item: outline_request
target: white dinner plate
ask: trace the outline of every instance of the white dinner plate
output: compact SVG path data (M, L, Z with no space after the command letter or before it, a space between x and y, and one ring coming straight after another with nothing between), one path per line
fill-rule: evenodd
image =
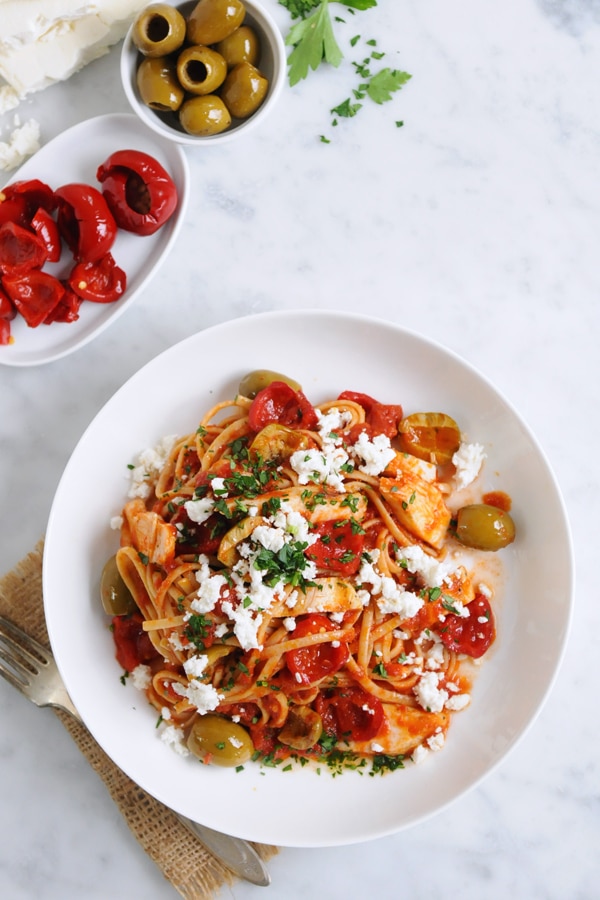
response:
M59 135L43 147L14 174L10 182L39 178L54 189L71 182L87 183L102 190L96 179L96 171L112 152L124 149L136 149L150 154L162 164L176 183L179 200L178 208L169 221L154 235L142 237L120 230L111 251L117 263L127 274L127 288L122 298L114 303L102 304L85 301L81 304L79 320L72 323L56 323L30 328L19 314L11 323L12 344L0 347L0 364L12 366L33 366L51 362L78 350L98 335L121 315L134 301L165 259L176 238L182 224L189 196L189 168L183 149L151 132L132 114L109 114L90 119L76 125ZM45 269L60 277L66 276L73 263L71 253L64 249L61 262Z
M531 725L554 682L567 638L573 598L573 566L570 533L560 493L543 451L515 410L481 374L448 350L399 326L366 317L322 311L273 312L239 319L202 331L159 355L130 379L99 412L78 443L57 489L47 529L43 571L45 609L51 642L68 689L88 728L110 757L146 791L180 813L218 830L256 841L291 846L323 846L353 843L396 832L440 811L491 772ZM298 380L313 404L336 397L345 389L366 393L385 403L402 403L405 411L444 411L454 418L471 441L483 443L488 457L481 479L481 491L502 490L511 496L518 538L500 554L490 554L492 568L502 567L497 590L497 640L479 668L469 708L453 717L445 747L416 765L372 778L349 770L333 778L326 766L319 775L310 767L288 771L247 763L242 772L205 765L177 755L156 736L156 713L131 683L122 684L107 620L98 597L101 568L118 547L118 535L108 524L124 505L129 484L128 464L166 435L192 433L203 414L217 401L235 396L241 377L256 368L272 368Z

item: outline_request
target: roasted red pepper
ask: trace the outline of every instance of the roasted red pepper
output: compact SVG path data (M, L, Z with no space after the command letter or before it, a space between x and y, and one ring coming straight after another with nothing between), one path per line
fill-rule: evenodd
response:
M67 285L63 284L64 292L59 302L49 314L44 318L43 324L48 325L57 322L67 323L76 321L79 317L79 311L83 298L79 296Z
M123 294L126 288L126 273L116 265L113 255L108 253L97 262L81 262L74 267L69 276L68 283L72 291L83 299L101 303L109 303L118 300Z
M36 179L18 181L6 186L2 189L2 193L7 200L13 200L16 202L24 202L27 209L29 218L41 207L50 212L55 210L57 203L55 194L51 188L46 183Z
M43 242L46 248L48 262L57 262L60 260L62 248L60 234L57 223L48 211L43 207L39 207L31 219L31 228Z
M176 210L178 199L176 185L169 174L155 158L138 150L121 150L112 154L97 170L97 178L102 184L103 194L119 227L139 235L151 235L164 225Z
M94 262L99 260L112 248L117 232L117 225L104 197L96 188L86 184L72 183L60 187L55 193L58 203L57 225L61 234L77 261Z
M6 294L0 288L0 345L7 345L11 343L11 327L10 323L15 317L18 312Z
M33 269L20 276L5 276L2 280L3 287L6 293L26 322L29 327L36 327L42 323L58 304L64 294L65 289L58 279L51 275L37 269Z
M31 269L41 268L47 258L47 251L43 241L34 233L13 222L6 222L0 226L0 272L6 275L19 275Z

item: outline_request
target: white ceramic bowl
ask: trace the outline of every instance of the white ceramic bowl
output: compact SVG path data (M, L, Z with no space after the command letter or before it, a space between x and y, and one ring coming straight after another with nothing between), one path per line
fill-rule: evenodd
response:
M257 841L290 846L341 845L382 836L412 825L440 811L492 772L534 721L554 681L567 639L573 599L573 566L570 533L560 493L542 450L515 410L483 376L446 348L399 326L361 316L321 311L266 313L230 321L196 334L161 354L130 379L99 413L77 445L58 487L46 533L43 590L49 635L64 681L89 730L112 759L139 785L170 807L213 828ZM320 403L346 389L364 392L384 402L401 403L406 411L441 409L456 419L471 441L482 442L488 455L480 491L505 490L512 499L518 539L490 562L503 570L497 597L497 640L477 673L470 706L452 721L445 747L419 764L373 778L348 771L337 777L307 768L290 771L251 763L241 771L203 765L175 753L156 736L156 712L130 683L123 687L106 616L101 609L98 584L103 565L118 547L118 533L110 529L110 519L121 510L128 489L127 464L165 435L192 431L207 408L236 394L241 377L257 367L283 372L299 381L311 402Z
M155 111L142 102L136 82L137 69L143 57L132 41L133 24L124 39L121 56L121 77L124 90L131 107L145 125L165 138L183 144L196 146L207 145L213 146L242 136L265 120L272 111L282 90L285 80L287 63L285 45L280 31L270 14L253 0L243 0L246 11L244 23L252 27L260 38L261 54L258 68L270 82L266 97L256 112L246 119L233 118L229 128L219 134L199 136L186 133L179 123L177 113ZM186 17L193 10L198 0L172 4Z

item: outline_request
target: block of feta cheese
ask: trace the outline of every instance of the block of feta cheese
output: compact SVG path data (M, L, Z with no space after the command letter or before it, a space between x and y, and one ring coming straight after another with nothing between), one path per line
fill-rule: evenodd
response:
M96 0L89 2L82 0L0 0L0 113L15 108L25 96L68 78L93 60L103 55L123 37L138 11L147 5L148 0Z

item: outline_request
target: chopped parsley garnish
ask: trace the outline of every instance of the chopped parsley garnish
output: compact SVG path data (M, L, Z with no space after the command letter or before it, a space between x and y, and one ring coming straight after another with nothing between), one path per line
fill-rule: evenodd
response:
M279 551L274 551L262 548L255 558L254 567L266 573L264 581L268 586L273 587L280 582L305 589L306 587L315 586L315 582L306 580L303 573L309 562L304 552L308 546L306 542L294 541L283 545Z

